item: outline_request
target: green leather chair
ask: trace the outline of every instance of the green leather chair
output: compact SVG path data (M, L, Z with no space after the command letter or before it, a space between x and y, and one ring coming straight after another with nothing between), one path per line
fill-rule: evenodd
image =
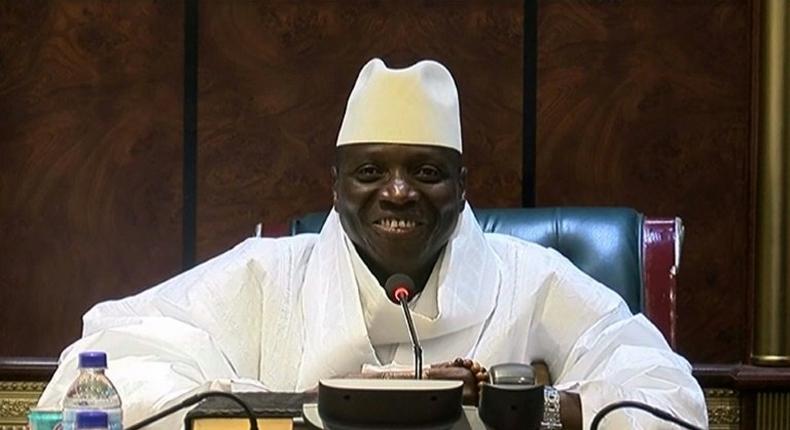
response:
M547 207L543 208L477 209L475 213L483 230L510 235L556 249L589 275L620 294L634 313L642 312L657 325L671 345L675 346L675 291L683 229L679 218L648 218L630 208L596 207ZM291 235L318 232L326 219L327 212L316 212L293 220L289 225Z

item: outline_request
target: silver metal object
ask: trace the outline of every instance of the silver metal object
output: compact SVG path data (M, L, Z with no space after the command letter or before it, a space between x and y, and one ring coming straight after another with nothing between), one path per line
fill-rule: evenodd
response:
M543 420L541 423L541 428L548 430L561 430L563 427L561 422L560 405L560 394L557 389L551 386L544 386L544 405Z

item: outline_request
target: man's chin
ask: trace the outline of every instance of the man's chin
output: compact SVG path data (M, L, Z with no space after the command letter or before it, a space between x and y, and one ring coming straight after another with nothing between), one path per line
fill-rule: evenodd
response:
M430 261L430 258L421 258L425 248L414 248L406 251L398 252L394 252L378 254L376 259L378 268L379 267L391 274L400 273L404 273L408 274L424 268L426 264Z
M427 247L424 240L409 239L405 239L397 241L392 241L382 240L379 237L379 246L376 246L376 254L387 261L414 261L419 259L418 255L423 253Z

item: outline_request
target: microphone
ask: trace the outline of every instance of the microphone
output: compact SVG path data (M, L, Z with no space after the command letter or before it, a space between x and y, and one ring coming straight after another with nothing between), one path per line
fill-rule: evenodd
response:
M384 287L388 297L393 303L401 305L407 325L411 342L413 347L415 360L415 379L422 379L422 349L419 342L413 322L411 312L407 303L409 299L414 295L415 289L413 280L408 275L398 273L390 276L387 280Z

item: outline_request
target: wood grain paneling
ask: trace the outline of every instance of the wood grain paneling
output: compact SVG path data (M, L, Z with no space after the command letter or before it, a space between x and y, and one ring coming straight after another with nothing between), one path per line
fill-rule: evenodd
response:
M0 2L0 208L0 356L57 356L65 345L80 335L81 315L95 302L128 295L176 272L180 266L182 45L181 28L183 9L179 2L136 1L132 2L64 1L44 2Z
M653 215L681 215L687 227L678 295L678 350L696 362L738 362L746 349L746 298L750 283L748 264L751 248L749 208L752 189L749 181L750 156L751 6L749 1L542 1L538 17L538 74L537 205L625 205Z
M423 58L433 58L446 64L456 79L460 93L465 157L470 169L470 200L479 206L519 206L521 197L522 71L522 1L396 1L231 2L201 1L199 72L198 254L200 259L218 253L252 233L255 222L279 223L307 211L329 208L331 201L329 171L333 156L334 144L347 98L360 68L372 57L380 56L391 66L405 66Z

